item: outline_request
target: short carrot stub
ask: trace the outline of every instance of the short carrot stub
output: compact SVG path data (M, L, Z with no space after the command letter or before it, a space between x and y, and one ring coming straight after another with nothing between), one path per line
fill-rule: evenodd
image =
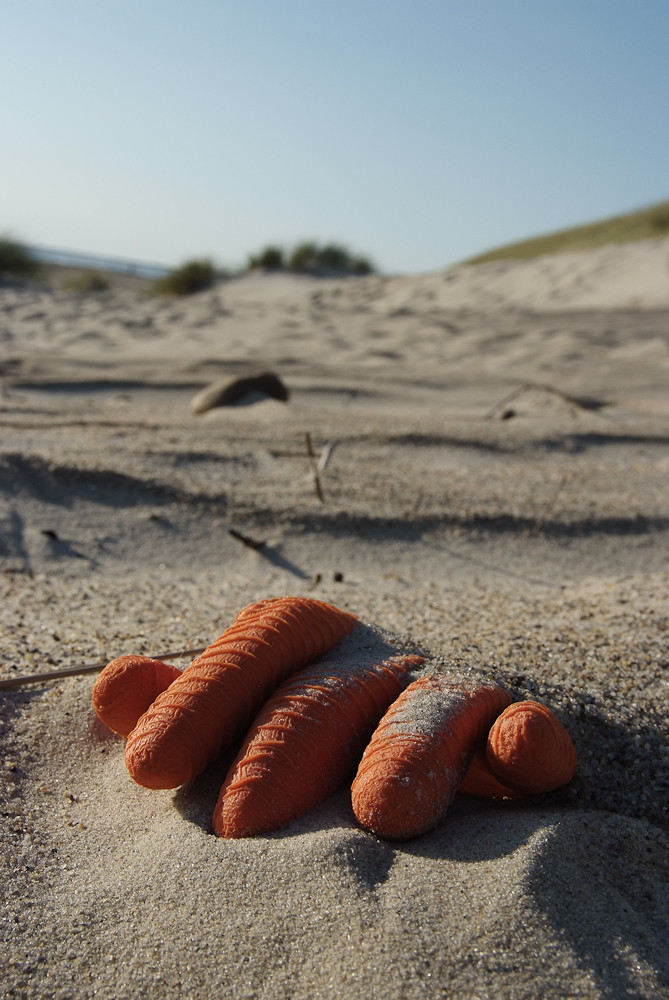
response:
M129 654L111 660L96 679L92 694L93 707L98 719L120 736L127 737L154 700L181 675L181 670L162 661L141 655Z
M513 703L497 718L490 730L486 744L485 759L488 768L499 781L512 787L522 794L538 794L555 790L569 783L573 777L577 766L577 754L570 736L549 708L538 702L527 700Z
M351 789L353 811L363 827L386 839L397 840L407 839L429 831L443 819L477 747L493 721L511 700L507 691L497 685L451 680L442 676L429 676L413 681L390 707L382 719L364 753Z
M215 834L225 837L247 837L276 830L303 814L328 797L354 772L366 744L383 713L408 683L408 671L422 665L423 657L406 655L375 662L341 662L324 660L308 666L284 681L264 705L255 720L223 785L214 814L213 823Z
M128 736L125 757L129 773L138 784L155 789L175 788L195 777L245 730L261 704L284 678L331 648L356 626L358 618L327 603L303 597L287 597L258 602L242 610L229 628L170 685L151 705Z
M522 797L523 793L501 782L491 771L486 761L486 745L484 744L478 747L461 783L458 788L458 792L483 798L496 799L508 799Z

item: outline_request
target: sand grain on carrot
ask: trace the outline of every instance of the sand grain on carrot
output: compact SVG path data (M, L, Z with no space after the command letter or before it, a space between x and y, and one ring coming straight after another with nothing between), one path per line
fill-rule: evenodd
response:
M496 717L510 701L509 693L498 685L453 680L440 676L426 676L414 681L389 708L376 729L360 763L351 791L354 814L362 826L387 839L406 839L428 831L443 819L478 744Z

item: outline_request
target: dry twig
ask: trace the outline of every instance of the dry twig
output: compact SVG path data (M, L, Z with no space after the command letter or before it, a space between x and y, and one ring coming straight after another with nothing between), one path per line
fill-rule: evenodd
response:
M313 447L310 433L306 432L305 436L308 456L311 462L314 481L314 486L316 494L321 503L325 503L325 500L320 479L318 457Z
M31 684L46 682L63 678L97 672L101 670L106 666L108 661L99 663L69 668L32 675L24 675L0 680L0 690L7 690ZM171 660L186 656L195 656L204 652L207 647L202 648L170 651L154 655L150 658L162 660Z
M246 535L245 535L233 528L229 528L228 531L229 535L241 542L243 545L256 551L260 551L265 547L266 543L264 540L256 540Z

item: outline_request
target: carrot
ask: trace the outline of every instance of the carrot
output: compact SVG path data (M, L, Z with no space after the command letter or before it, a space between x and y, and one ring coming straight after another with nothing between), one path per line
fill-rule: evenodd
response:
M498 780L487 765L485 753L487 744L483 743L477 749L461 783L458 788L458 792L484 798L498 799L511 798L517 798L523 794Z
M303 597L287 597L259 602L242 610L229 628L158 697L139 720L127 739L125 758L129 772L137 783L149 788L173 788L195 777L243 732L265 698L286 676L330 649L358 623L355 617L327 603Z
M114 732L126 738L141 716L149 707L158 695L168 687L181 674L181 670L160 660L138 655L130 654L115 658L106 665L96 680L92 693L93 707L98 718Z
M489 733L486 745L485 760L488 768L498 780L509 785L522 794L537 794L552 791L565 785L573 778L577 764L577 754L570 736L548 707L537 702L528 700L511 704L495 721Z
M414 680L389 708L376 729L364 753L352 786L353 811L362 826L387 839L406 839L428 831L443 819L478 744L495 718L510 701L508 691L495 685L464 681L453 681L441 676L428 676Z
M282 683L257 716L225 780L214 813L213 824L216 835L227 837L251 836L276 830L306 812L333 793L354 770L374 728L386 709L408 683L408 671L424 663L421 656L407 655L383 660L366 657L358 652L354 658L330 659L307 666ZM357 629L350 638L356 640Z

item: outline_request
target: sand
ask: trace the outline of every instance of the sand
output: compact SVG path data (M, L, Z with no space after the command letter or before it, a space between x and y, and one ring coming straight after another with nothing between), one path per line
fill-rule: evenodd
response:
M206 645L251 600L292 593L328 600L430 652L444 669L493 676L514 694L548 703L572 735L580 758L577 776L567 789L521 802L491 803L460 795L438 829L406 843L386 843L356 826L347 787L280 832L243 841L214 838L210 818L231 754L177 791L150 792L132 783L123 764L123 743L96 720L90 702L94 673L2 691L1 997L385 998L669 997L667 666L669 555L669 240L625 247L406 277L331 280L259 273L228 281L188 300L156 300L134 285L86 296L37 285L0 287L0 569L0 678L104 661L123 652L157 653ZM291 390L288 403L263 398L193 416L190 401L205 385L252 370L273 370ZM230 533L230 528L262 545L252 549Z

